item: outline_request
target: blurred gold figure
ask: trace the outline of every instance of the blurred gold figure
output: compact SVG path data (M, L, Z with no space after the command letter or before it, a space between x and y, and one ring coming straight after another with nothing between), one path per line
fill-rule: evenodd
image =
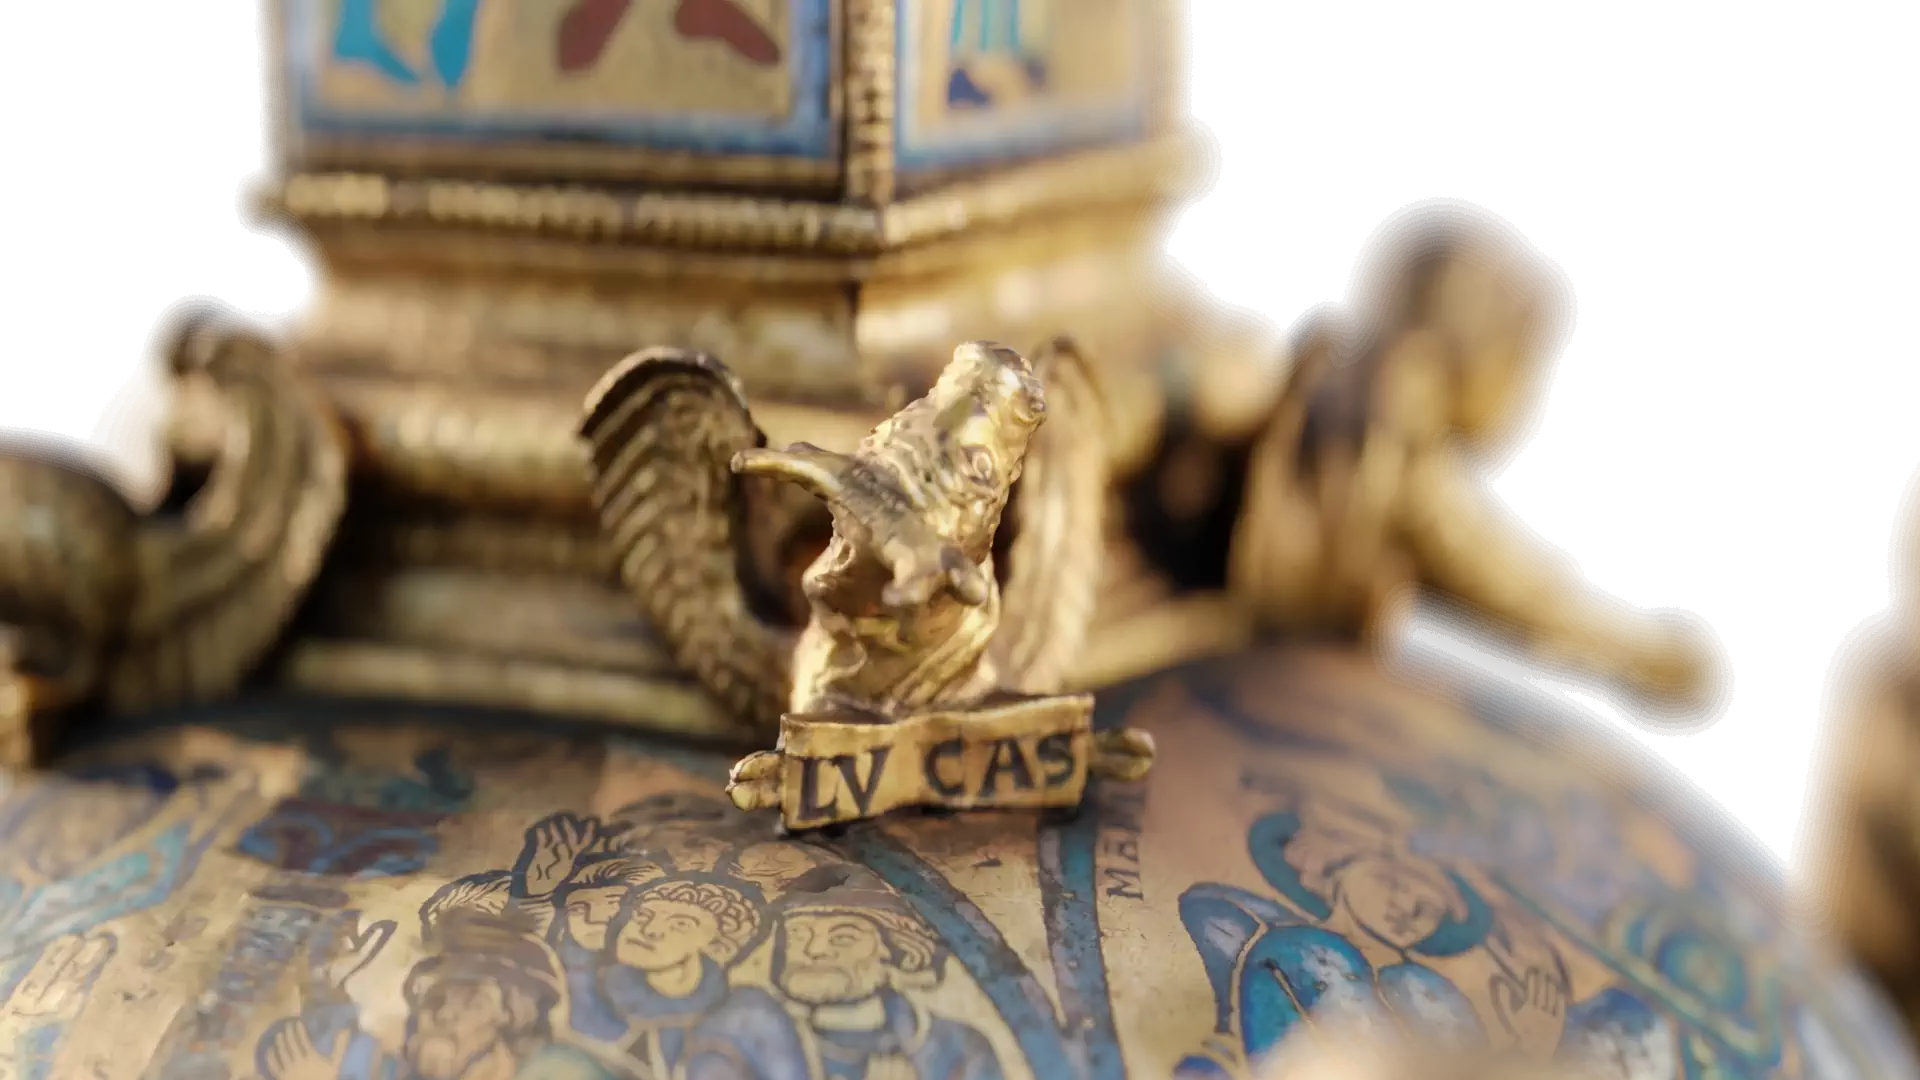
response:
M1893 543L1892 608L1857 631L1840 649L1833 682L1834 715L1812 786L1809 840L1804 846L1818 903L1846 944L1899 1000L1911 1029L1920 1033L1920 894L1920 749L1920 573L1920 487L1910 491L1903 532Z
M1404 592L1420 585L1458 599L1542 661L1594 675L1618 678L1657 705L1699 711L1715 691L1716 650L1706 629L1677 615L1640 612L1590 587L1572 564L1487 500L1475 462L1511 443L1566 320L1559 288L1539 257L1485 222L1422 216L1380 245L1375 282L1357 312L1322 311L1310 317L1296 343L1294 368L1251 452L1244 507L1234 530L1229 571L1231 586L1264 621L1290 630L1377 633Z

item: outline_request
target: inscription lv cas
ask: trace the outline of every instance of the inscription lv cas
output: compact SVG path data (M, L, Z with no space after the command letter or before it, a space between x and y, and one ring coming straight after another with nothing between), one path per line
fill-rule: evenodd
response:
M894 722L877 722L847 714L790 715L784 719L779 749L744 758L734 769L728 791L741 809L779 808L787 828L803 829L861 819L912 806L958 809L1024 809L1077 806L1092 775L1137 779L1152 753L1139 732L1093 733L1091 723L1093 699L1088 695L1062 695L927 711Z

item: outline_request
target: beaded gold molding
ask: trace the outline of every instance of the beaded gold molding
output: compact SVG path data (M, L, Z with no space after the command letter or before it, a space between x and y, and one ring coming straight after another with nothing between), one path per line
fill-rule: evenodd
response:
M285 215L312 229L349 224L487 231L514 236L725 251L803 252L852 256L867 255L1007 226L1059 212L1151 203L1195 194L1210 165L1211 142L1198 132L1190 131L1144 143L1090 151L1021 165L893 203L858 205L745 196L621 192L590 187L394 177L362 172L296 172L256 197L261 212ZM887 190L878 165L866 165L871 192Z

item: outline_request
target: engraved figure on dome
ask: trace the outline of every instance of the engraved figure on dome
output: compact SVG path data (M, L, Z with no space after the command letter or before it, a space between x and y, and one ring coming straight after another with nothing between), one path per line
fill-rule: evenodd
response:
M360 911L343 911L319 928L307 946L307 974L301 986L302 1005L299 1014L269 1024L255 1048L255 1066L264 1080L396 1080L407 1075L401 1061L361 1026L359 1008L347 990L348 984L385 948L397 926L389 920L363 925Z
M462 912L515 920L550 951L563 990L561 1011L570 1032L613 1053L622 1067L648 1076L677 1077L689 1029L728 996L728 972L764 938L766 885L793 878L807 858L778 851L786 845L753 840L759 829L736 836L748 819L718 800L671 794L652 797L599 818L559 812L530 826L514 870L473 874L444 888L422 907L423 927L430 936L447 916Z
M357 1006L344 994L344 980L328 989L322 982L307 989L318 996L299 1015L270 1025L257 1045L256 1066L264 1080L622 1080L639 1075L557 1034L552 1020L565 996L555 960L538 936L510 917L493 917L463 906L444 910L435 936L444 949L417 962L406 975L401 994L408 1016L396 1050L362 1029ZM355 950L363 967L387 938Z
M755 944L761 922L757 895L751 897L741 885L705 875L675 875L630 890L605 931L605 945L592 970L586 993L572 1002L571 1024L578 1033L619 1047L656 1077L673 1075L684 1054L689 1030L728 996L727 970Z
M94 983L120 950L113 923L166 904L189 878L250 782L211 771L182 774L152 764L90 766L14 789L0 800L0 834L9 837L8 861L0 877L0 1037L15 1057L16 1075L44 1075L61 1063L67 1028L87 1006Z
M686 1061L686 1080L872 1080L911 1077L946 1080L999 1080L1003 1073L995 1049L980 1031L963 1021L933 1013L917 997L940 984L948 955L941 941L899 895L854 866L824 866L794 882L773 924L770 988L738 986L712 1015L695 1028Z
M1181 1064L1182 1075L1237 1075L1303 1023L1335 1021L1364 1030L1401 1024L1445 1045L1465 1049L1486 1044L1487 1033L1469 997L1425 961L1458 955L1483 946L1494 923L1494 909L1468 882L1397 847L1390 826L1359 807L1323 800L1302 800L1297 809L1269 814L1255 822L1248 835L1253 862L1286 903L1231 886L1203 883L1189 888L1180 900L1181 915L1202 957L1216 996L1216 1027L1206 1049Z

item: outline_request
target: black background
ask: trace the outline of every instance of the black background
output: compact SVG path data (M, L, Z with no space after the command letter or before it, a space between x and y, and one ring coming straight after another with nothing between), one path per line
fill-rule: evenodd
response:
M1760 77L1678 93L1658 58L1595 79L1558 61L1450 54L1440 72L1391 75L1359 37L1295 38L1265 3L1207 0L1200 5L1200 106L1224 127L1235 183L1424 183L1428 190L1470 190L1512 212L1580 272L1589 311L1896 311L1913 305L1915 217L1883 181L1895 174L1895 139L1880 143L1809 124L1780 137L1780 87ZM276 249L233 232L226 200L234 175L253 161L252 55L244 3L208 4L129 4L85 27L97 92L47 90L65 124L26 110L18 145L42 166L14 237L34 285L14 293L24 318L59 329L18 339L7 367L0 409L25 423L67 424L119 369L157 301L191 285L247 296L289 296L301 276ZM1812 677L1832 631L1878 593L1878 548L1891 482L1512 480L1506 493L1528 516L1587 555L1599 576L1649 598L1701 602L1731 628L1748 671L1741 725L1806 726ZM1525 471L1899 471L1920 440L1920 413L1898 409L1564 409ZM1570 375L1904 375L1920 353L1920 323L1641 323L1590 323ZM1287 312L1332 290L1356 235L1391 197L1384 194L1226 194L1193 216L1180 248L1232 293ZM1713 738L1675 750L1781 844L1800 752L1794 738ZM1566 386L1565 399L1920 398L1904 386Z

